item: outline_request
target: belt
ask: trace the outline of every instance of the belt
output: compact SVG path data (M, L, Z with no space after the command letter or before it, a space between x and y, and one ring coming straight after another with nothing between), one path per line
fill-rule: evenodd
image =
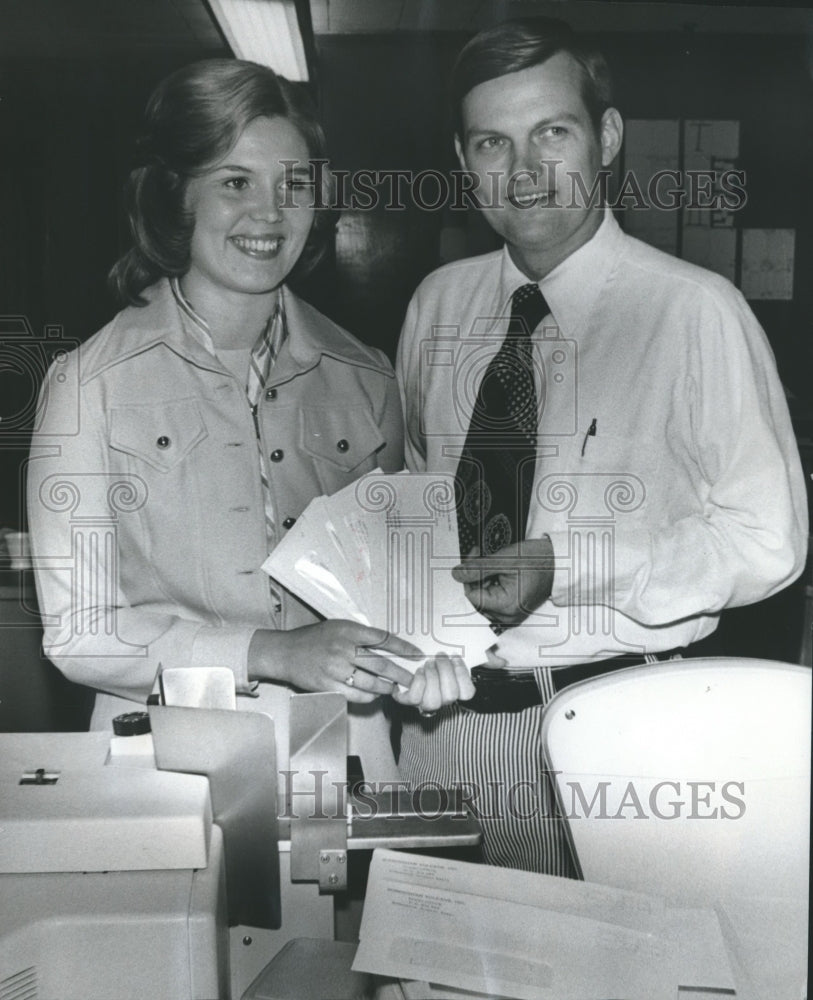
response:
M476 666L471 673L475 688L474 698L459 704L465 709L479 713L507 713L516 712L544 703L533 671L513 671L482 666ZM554 690L558 692L577 682L625 668L652 662L652 658L639 655L622 655L608 659L554 668L551 672ZM681 654L682 650L672 650L654 655L657 661L668 660Z

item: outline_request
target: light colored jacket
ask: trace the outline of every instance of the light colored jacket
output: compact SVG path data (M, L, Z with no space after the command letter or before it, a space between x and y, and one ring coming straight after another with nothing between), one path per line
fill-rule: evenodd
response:
M243 385L184 330L167 281L147 290L148 305L126 309L76 351L56 360L43 387L29 470L29 515L40 605L45 617L45 652L69 678L98 690L93 727L147 699L160 667L227 666L234 670L238 691L247 694L246 658L251 637L258 627L292 628L318 620L310 610L287 593L276 616L268 577L259 569L268 552L254 421ZM336 491L377 466L392 472L403 467L401 410L392 368L383 353L365 346L286 289L287 336L258 408L263 451L273 459L268 463L278 531L283 532L315 496ZM240 699L240 707L262 708L280 698L279 686L261 684L258 699Z

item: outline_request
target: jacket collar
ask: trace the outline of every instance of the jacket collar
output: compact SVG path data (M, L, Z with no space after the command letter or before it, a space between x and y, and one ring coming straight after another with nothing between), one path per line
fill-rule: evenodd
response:
M83 348L82 382L87 382L110 368L114 367L159 345L165 346L198 367L219 372L224 371L217 358L204 348L202 343L189 335L184 329L179 311L167 279L162 279L141 293L147 301L145 306L129 306L120 312L106 328L107 336L93 337Z
M185 332L168 280L162 279L145 291L146 306L129 306L118 314L107 328L109 336L94 338L83 348L82 383L87 382L108 369L160 345L165 346L198 367L223 374L224 370L217 357L206 350L202 344ZM286 289L285 304L289 335L273 370L269 385L284 381L316 366L323 354L352 365L364 367L389 375L393 372L381 352L364 346L327 318Z
M381 351L363 345L339 326L285 288L285 304L288 335L270 375L269 385L281 382L317 365L323 355L354 366L367 368L389 376L393 374L391 366Z

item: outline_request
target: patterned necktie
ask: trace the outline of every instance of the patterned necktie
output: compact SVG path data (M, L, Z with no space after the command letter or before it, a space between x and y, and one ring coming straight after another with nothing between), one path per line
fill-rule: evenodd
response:
M531 334L550 309L536 284L525 284L513 293L511 315L505 341L487 367L480 385L456 478L460 551L464 558L476 545L485 556L524 538L534 479L538 418L537 396L533 371Z

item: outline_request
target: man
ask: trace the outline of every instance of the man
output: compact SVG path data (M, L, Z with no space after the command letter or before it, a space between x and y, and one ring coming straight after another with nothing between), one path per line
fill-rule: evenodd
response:
M790 583L803 569L807 540L806 494L790 421L768 342L740 293L724 279L628 238L590 194L621 148L623 123L611 100L607 65L558 20L506 22L477 36L462 51L453 74L457 154L462 168L473 173L483 216L506 243L502 251L449 264L427 278L412 297L397 358L407 424L407 460L411 470L456 474L462 562L455 572L473 604L495 623L495 645L489 668L476 668L473 700L444 671L423 706L445 708L434 717L404 716L400 765L406 779L465 785L484 825L484 858L491 863L561 874L572 872L541 763L540 720L543 705L567 683L623 666L676 656L713 631L723 608L759 601Z

